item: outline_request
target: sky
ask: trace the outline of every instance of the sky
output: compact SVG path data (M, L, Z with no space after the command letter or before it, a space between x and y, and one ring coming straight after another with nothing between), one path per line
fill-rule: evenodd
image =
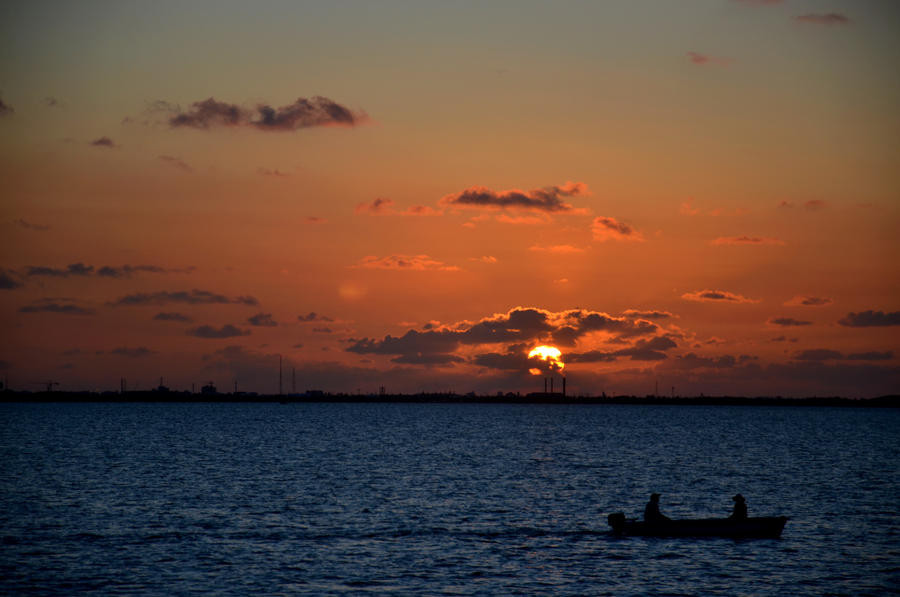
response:
M188 389L212 382L220 389L277 393L280 358L284 391L496 393L541 391L544 377L566 378L569 393L867 397L900 392L900 7L893 1L786 0L379 2L90 1L67 3L4 1L0 18L0 373L12 389L117 390L123 377L130 389ZM560 358L528 358L537 345L559 348Z

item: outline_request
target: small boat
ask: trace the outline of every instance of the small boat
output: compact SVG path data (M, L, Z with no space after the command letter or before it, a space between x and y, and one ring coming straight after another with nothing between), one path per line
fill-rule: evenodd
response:
M789 517L759 517L739 519L725 518L689 519L648 522L627 519L622 512L608 515L608 522L616 536L665 537L716 537L739 538L779 538Z

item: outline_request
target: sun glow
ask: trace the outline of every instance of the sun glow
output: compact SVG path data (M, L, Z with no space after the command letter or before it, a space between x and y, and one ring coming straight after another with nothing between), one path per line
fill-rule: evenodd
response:
M557 348L552 346L542 345L536 347L529 352L528 357L530 359L534 358L546 361L551 369L557 371L562 371L564 368L564 364L561 360L561 351ZM541 375L541 370L536 368L532 368L528 371L533 375Z

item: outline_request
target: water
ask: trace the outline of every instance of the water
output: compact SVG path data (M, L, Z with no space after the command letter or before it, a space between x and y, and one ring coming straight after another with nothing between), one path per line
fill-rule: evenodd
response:
M363 594L492 595L883 595L900 589L900 411L815 408L401 404L3 404L0 411L0 593L136 595ZM613 538L607 532L606 513L621 510L635 517L652 491L662 492L662 512L674 517L727 515L734 492L746 495L751 515L790 515L781 540L673 539Z

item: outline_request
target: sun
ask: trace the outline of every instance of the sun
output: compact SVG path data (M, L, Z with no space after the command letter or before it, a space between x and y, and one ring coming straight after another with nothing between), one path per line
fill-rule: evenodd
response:
M536 358L547 362L551 369L561 372L564 368L564 364L561 360L561 351L556 347L545 345L540 345L531 350L528 355L528 359ZM528 371L534 375L541 375L540 369L533 368Z

